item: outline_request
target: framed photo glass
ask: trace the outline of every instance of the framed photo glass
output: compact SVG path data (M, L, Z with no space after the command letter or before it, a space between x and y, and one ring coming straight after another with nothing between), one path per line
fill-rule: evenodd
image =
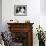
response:
M14 16L26 16L27 14L27 5L14 5Z

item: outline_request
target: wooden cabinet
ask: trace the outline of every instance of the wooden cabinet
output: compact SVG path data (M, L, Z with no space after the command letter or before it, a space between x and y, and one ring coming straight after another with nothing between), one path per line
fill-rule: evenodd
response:
M32 31L33 26L32 28L33 23L6 23L10 26L8 27L9 29L10 32L11 30L13 41L20 43L24 43L23 44L22 46L33 46L33 29Z

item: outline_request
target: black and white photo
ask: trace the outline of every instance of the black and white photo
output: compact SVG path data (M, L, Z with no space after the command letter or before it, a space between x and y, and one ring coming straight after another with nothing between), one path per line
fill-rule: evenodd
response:
M14 13L15 17L17 14L17 16L21 15L25 15L23 16L27 15L27 5L14 5Z

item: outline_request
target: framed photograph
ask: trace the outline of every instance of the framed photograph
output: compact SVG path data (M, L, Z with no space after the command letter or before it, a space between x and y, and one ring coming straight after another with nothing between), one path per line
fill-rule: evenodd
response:
M27 5L14 5L14 16L26 16L27 14Z

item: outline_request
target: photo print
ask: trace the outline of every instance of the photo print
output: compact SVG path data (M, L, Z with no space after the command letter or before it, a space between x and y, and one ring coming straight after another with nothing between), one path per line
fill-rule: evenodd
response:
M23 16L26 16L27 14L27 5L14 5L14 15L17 16L21 16L19 15Z

